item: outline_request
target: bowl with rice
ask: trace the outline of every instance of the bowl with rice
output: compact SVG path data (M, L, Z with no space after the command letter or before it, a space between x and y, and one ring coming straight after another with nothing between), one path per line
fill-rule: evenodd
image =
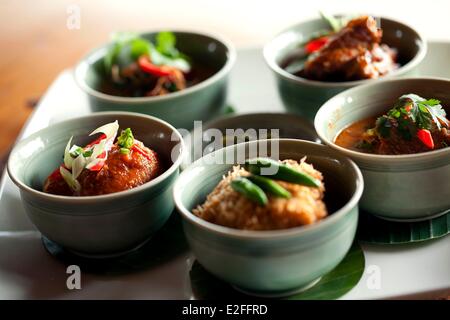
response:
M198 262L209 272L240 290L258 296L285 296L312 286L324 275L337 266L347 253L354 239L358 217L358 204L363 188L363 179L360 171L353 162L322 145L302 140L288 139L273 139L253 141L230 146L211 153L196 161L181 174L174 187L174 200L183 220L183 227L190 246ZM268 158L262 150L272 150Z

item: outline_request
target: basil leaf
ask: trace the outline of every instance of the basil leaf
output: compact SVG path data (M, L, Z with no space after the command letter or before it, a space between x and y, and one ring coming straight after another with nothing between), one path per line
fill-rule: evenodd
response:
M178 58L180 53L179 52L176 48L175 46L176 42L176 38L174 34L171 32L166 32L168 31L164 32L161 32L157 34L156 39L156 49L162 54L172 58Z
M153 46L151 46L150 49L150 55L152 63L156 65L165 65L177 68L184 72L189 72L191 67L189 62L185 59L180 57L181 58L175 58L177 59L170 58L162 54Z
M131 55L134 60L137 60L140 56L145 55L149 55L150 53L151 48L149 48L153 45L148 41L146 39L140 38L136 38L131 41L130 46Z
M123 47L123 43L113 43L115 44L111 44L104 58L103 57L104 68L106 73L110 73L111 69Z
M112 67L115 63L122 49L129 43L133 40L139 37L137 33L131 32L116 32L111 35L112 43L108 48L107 52L103 60L105 71L106 73L110 73Z

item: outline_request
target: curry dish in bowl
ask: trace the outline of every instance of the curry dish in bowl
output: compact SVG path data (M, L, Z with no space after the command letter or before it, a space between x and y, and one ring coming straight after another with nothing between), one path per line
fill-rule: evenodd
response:
M414 94L407 94L400 97L389 111L378 117L371 117L357 121L352 124L340 132L336 138L335 143L340 146L357 151L369 153L389 155L411 154L429 151L448 147L450 143L449 121L446 117L446 112L438 99L426 99Z

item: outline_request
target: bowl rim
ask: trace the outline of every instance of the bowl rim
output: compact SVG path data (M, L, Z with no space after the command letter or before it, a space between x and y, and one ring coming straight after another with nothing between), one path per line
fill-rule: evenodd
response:
M298 84L299 83L315 87L328 88L346 88L365 84L383 79L387 79L401 75L416 67L425 57L428 50L428 45L426 39L420 31L401 21L381 15L373 15L383 20L393 22L401 26L414 32L420 42L419 49L414 57L404 65L401 66L397 69L379 78L373 79L366 79L350 81L334 82L330 82L308 79L294 75L281 68L274 59L275 53L271 54L271 49L274 41L284 34L303 25L322 20L319 18L313 18L308 20L302 21L284 29L273 37L271 40L264 45L263 52L264 60L271 70L284 79Z
M352 160L337 153L332 149L322 144L304 140L297 139L263 139L253 141L240 143L217 150L203 157L196 161L183 171L175 183L173 190L173 196L176 207L184 219L205 231L221 236L232 238L245 240L252 239L258 240L277 239L299 236L315 230L320 230L331 225L351 212L351 208L357 207L363 192L364 186L363 176L359 168ZM184 206L181 199L180 184L187 172L201 166L204 158L218 152L225 152L233 148L247 144L254 144L263 141L270 141L276 140L280 143L292 143L306 145L311 145L328 150L332 155L337 157L346 162L355 173L356 177L355 185L356 183L355 191L347 202L339 209L318 222L308 225L304 225L291 228L275 230L245 230L232 228L212 223L202 219L196 216Z
M319 136L318 136L313 124L310 120L307 119L303 116L293 113L286 113L273 111L261 112L252 112L248 112L229 114L222 115L208 121L202 124L202 129L205 128L209 129L212 128L217 128L216 126L224 122L236 120L242 122L248 118L256 116L259 117L269 117L288 118L293 119L297 122L303 124L302 129L303 131L311 134L311 136L315 136L316 142L320 142ZM194 134L195 128L190 131L190 134Z
M94 202L107 201L113 199L120 199L134 195L144 190L155 186L165 180L175 172L180 166L185 155L186 149L184 142L180 133L171 125L165 121L155 117L138 113L120 111L122 112L99 112L79 117L69 119L55 123L34 133L19 141L12 150L7 162L7 172L12 181L22 190L40 198L54 202L62 202L73 201L79 204L89 204ZM18 151L27 141L37 138L45 131L51 130L56 125L62 126L70 122L82 121L84 119L101 118L105 116L130 116L136 118L143 118L152 122L157 122L165 126L171 130L173 135L175 133L180 142L180 151L175 162L161 174L155 178L141 185L131 189L102 195L76 197L50 194L33 188L29 186L19 179L14 173L12 161L12 155Z
M228 74L232 68L236 60L236 50L231 41L221 35L208 32L201 32L185 29L170 29L170 32L188 34L194 36L200 36L207 37L223 45L228 52L226 60L224 64L216 73L204 80L188 88L162 96L148 97L126 97L110 95L91 88L86 82L84 76L88 68L91 64L88 61L99 56L103 56L106 49L111 41L93 49L83 56L76 65L73 71L73 75L77 84L84 92L101 100L119 103L139 103L165 101L190 94L201 90L216 82ZM164 29L158 29L139 32L137 33L144 36L150 35L166 30Z
M356 151L345 148L338 145L333 141L327 138L323 133L321 129L321 123L319 123L319 119L327 106L346 95L356 92L361 92L369 88L382 85L386 83L392 83L393 85L400 82L417 81L433 81L446 82L450 86L450 80L442 77L406 77L408 78L388 79L384 79L374 83L369 83L364 85L353 87L339 93L328 100L320 107L316 114L314 121L314 126L317 133L321 140L327 145L353 159L356 158L367 160L381 161L384 160L392 162L402 162L406 160L418 160L430 158L450 153L450 147L430 151L411 154L391 155L387 155L373 154ZM347 126L355 122L346 125Z

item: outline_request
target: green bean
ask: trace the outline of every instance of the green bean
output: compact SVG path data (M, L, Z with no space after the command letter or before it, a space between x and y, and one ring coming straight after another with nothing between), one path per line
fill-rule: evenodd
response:
M290 192L284 188L279 184L273 180L270 179L262 176L252 175L248 177L247 177L250 181L254 183L260 187L265 191L270 193L278 197L286 198L290 198L291 196Z
M244 168L253 174L261 176L261 168L267 168L271 166L277 171L269 177L275 179L293 183L313 187L320 187L320 181L309 175L296 170L284 164L269 158L257 158L251 159L245 161Z
M243 177L239 177L231 181L231 187L235 190L254 202L258 203L259 205L264 206L268 203L268 199L266 195L262 189L248 179Z

